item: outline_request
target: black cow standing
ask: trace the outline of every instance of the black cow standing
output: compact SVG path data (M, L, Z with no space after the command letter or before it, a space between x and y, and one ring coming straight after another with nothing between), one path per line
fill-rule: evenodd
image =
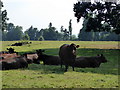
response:
M61 60L61 69L62 67L63 62L65 65L65 71L67 71L68 67L68 66L72 66L74 72L74 65L76 57L76 48L80 47L78 46L80 45L76 45L72 43L71 45L67 44L62 45L59 50L59 56Z
M85 56L77 57L74 65L75 65L75 67L85 68L86 67L94 68L99 67L101 63L103 63L107 62L107 60L103 54L96 56L88 56L90 57Z

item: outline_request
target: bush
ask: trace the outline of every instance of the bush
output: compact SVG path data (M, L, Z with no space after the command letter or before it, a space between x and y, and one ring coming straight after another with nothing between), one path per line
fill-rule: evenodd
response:
M41 36L37 39L40 41L44 41L44 37L42 36Z

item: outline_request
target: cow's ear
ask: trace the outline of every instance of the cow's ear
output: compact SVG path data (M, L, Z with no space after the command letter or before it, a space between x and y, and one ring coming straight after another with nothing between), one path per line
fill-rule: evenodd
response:
M38 52L38 50L35 51Z
M77 45L76 48L80 47L81 46Z
M69 46L74 46L76 44L73 43Z
M98 53L97 56L100 56Z
M7 50L9 50L8 47Z

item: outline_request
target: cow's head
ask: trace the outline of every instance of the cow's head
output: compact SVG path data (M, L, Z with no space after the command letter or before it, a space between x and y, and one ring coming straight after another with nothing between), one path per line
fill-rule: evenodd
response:
M73 54L76 54L76 48L80 47L78 46L80 45L76 45L73 43L68 46L66 47L68 47L70 51L72 51Z
M39 49L40 50L36 50L36 52L38 55L42 55L43 52L45 52L45 50Z
M43 57L43 52L46 50L38 49L40 50L36 50L36 52L38 56L38 60L41 60Z
M100 61L103 63L107 62L107 60L103 54L98 55L100 54L97 55L100 57Z
M73 42L70 46L71 51L72 50L77 50L75 49L79 47L79 45L75 45Z

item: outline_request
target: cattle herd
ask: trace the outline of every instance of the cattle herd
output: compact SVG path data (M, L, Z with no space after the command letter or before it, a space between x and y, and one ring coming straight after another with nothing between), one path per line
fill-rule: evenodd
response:
M32 63L36 64L40 64L40 61L43 61L43 64L46 65L61 65L61 69L63 64L64 66L65 64L65 71L67 71L69 65L70 66L73 68L73 72L74 71L74 67L86 68L86 67L90 68L94 68L99 67L101 63L103 63L107 62L107 61L104 55L102 54L95 56L88 56L90 57L84 56L76 57L76 48L80 47L78 46L80 45L76 45L72 43L72 44L68 45L70 44L65 44L61 46L59 50L59 54L58 56L48 55L44 53L45 51L46 50L42 50L40 49L35 51L37 52L33 53L25 53L21 55L20 55L16 52L15 52L13 48L7 48L8 51L4 51L0 52L0 64L1 68L0 69L3 70L17 69L22 68L28 68L28 64L32 64Z

